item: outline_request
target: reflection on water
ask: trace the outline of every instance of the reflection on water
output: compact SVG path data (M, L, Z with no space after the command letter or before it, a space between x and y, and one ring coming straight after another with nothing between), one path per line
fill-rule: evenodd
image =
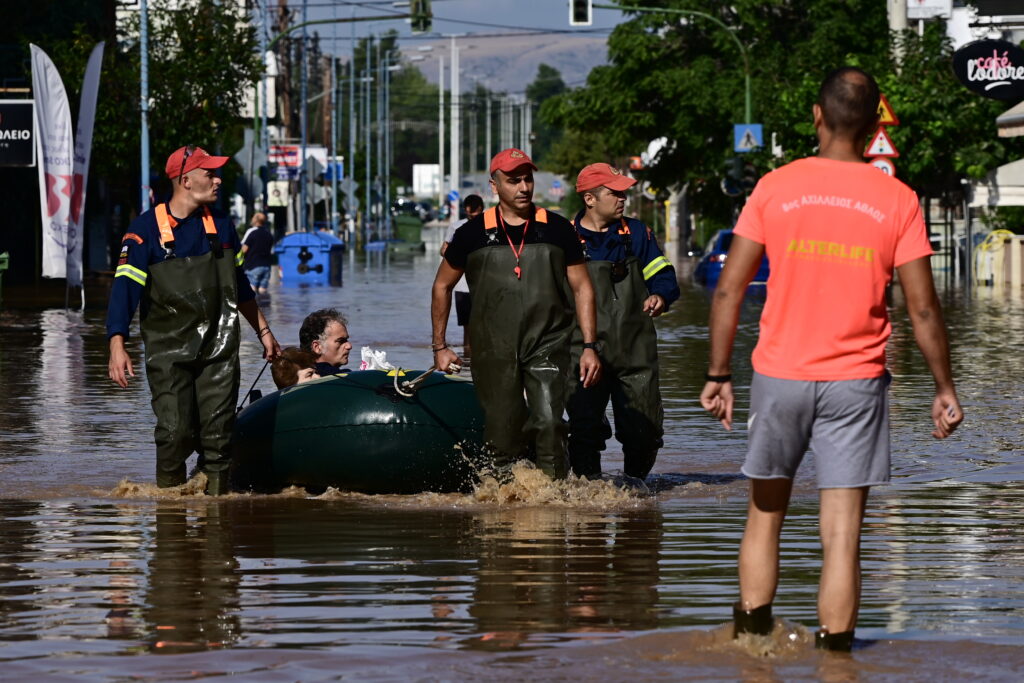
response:
M1020 644L1024 621L1024 552L1021 430L1024 395L1024 303L1003 298L947 299L954 367L968 420L954 438L939 443L930 437L931 382L895 290L890 350L894 481L872 493L866 524L863 602L858 636L878 640L843 664L814 657L802 627L814 627L819 559L812 457L798 479L792 514L783 533L783 571L776 613L788 622L769 658L754 656L766 647L731 643L725 623L736 592L735 558L745 513L745 484L735 473L742 460L750 351L756 340L761 301L754 295L743 310L734 367L741 400L735 433L725 433L697 405L706 358L707 292L685 286L682 300L659 323L667 444L649 482L653 498L580 485L544 490L524 476L507 487L481 487L474 495L363 496L333 492L312 499L299 490L267 497L153 499L143 484L153 479L152 417L138 348L133 347L138 377L126 391L107 381L103 311L0 312L0 486L0 659L15 678L81 675L103 680L129 671L159 679L229 671L306 680L336 679L341 673L408 678L428 667L438 679L493 678L818 678L842 680L929 671L995 678L1024 662L997 646ZM426 256L348 262L345 289L273 289L267 315L283 343L294 343L301 318L310 310L335 304L346 312L355 344L385 349L393 363L422 367L429 353L429 286L436 263L429 244ZM250 384L264 363L250 334L242 347L243 385ZM613 444L606 469L621 467L621 454ZM886 657L908 657L928 664L892 664Z

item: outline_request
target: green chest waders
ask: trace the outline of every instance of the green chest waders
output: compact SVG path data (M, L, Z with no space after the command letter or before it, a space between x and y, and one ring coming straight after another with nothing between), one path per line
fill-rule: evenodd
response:
M569 347L573 324L572 307L567 299L566 270L563 249L543 243L525 245L518 259L521 278L516 275L517 258L511 248L496 241L469 254L465 273L473 301L469 328L470 342L473 350L472 375L485 418L485 439L495 448L498 467L511 465L516 460L526 457L533 446L537 467L553 478L564 478L569 470L566 455L566 427L562 418L568 385Z
M648 293L639 262L628 248L624 262L588 261L587 265L595 293L599 348L603 371L600 382L585 389L577 379L582 337L578 326L573 333L572 365L576 372L567 408L570 420L569 453L572 469L579 476L594 478L601 476L600 457L612 432L605 417L609 398L612 403L616 438L623 446L624 470L627 475L643 479L651 470L662 442L664 413L660 395L656 335L653 319L641 310Z
M239 330L234 252L214 243L212 252L195 257L172 257L151 266L142 301L140 328L145 347L145 364L156 418L157 484L161 487L181 485L186 477L186 460L197 447L203 458L203 469L209 480L207 491L212 494L226 493L229 459L229 442L232 431L240 376L238 356Z

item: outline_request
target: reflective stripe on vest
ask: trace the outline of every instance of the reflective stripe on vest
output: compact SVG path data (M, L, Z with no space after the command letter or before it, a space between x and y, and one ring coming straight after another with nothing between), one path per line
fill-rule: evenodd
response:
M156 218L160 234L160 243L162 247L167 248L168 243L173 244L174 240L172 229L178 226L178 222L173 216L169 214L166 203L156 205L155 212ZM202 206L203 212L202 220L206 235L216 238L217 232L211 212L207 206Z
M649 262L643 269L643 276L645 280L651 279L651 277L665 268L671 266L671 263L663 256L658 256Z
M117 266L114 277L126 277L134 281L140 285L145 286L148 276L146 272L127 264Z

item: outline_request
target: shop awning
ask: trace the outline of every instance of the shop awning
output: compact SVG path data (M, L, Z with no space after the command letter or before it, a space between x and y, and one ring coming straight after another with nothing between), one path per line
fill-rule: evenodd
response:
M972 184L970 207L1024 206L1024 158L1001 166L990 172L984 180Z
M1024 135L1024 101L1022 101L996 118L998 133L999 137L1014 137Z

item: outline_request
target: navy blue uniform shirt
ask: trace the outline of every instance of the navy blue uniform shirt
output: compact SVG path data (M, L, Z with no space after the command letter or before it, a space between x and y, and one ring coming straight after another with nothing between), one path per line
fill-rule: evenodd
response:
M630 233L630 246L632 254L637 258L643 270L642 274L649 294L658 294L665 300L665 311L680 297L680 291L675 270L662 252L650 229L636 218L624 218ZM620 261L626 258L625 237L617 233L622 223L616 220L606 232L593 232L579 224L584 212L580 212L575 218L573 223L580 237L585 240L587 257L591 260Z
M154 210L150 209L132 221L123 239L111 292L106 325L108 339L118 333L127 338L130 324L143 294L151 265L162 262L166 257L164 248L160 245L160 236ZM174 254L178 257L198 256L210 252L210 246L202 220L203 212L201 208L185 219L173 217L180 222L173 229L175 240ZM229 217L222 212L211 209L219 240L224 249L232 249L235 254L236 276L239 304L254 299L255 295L241 266L243 259L238 235Z

